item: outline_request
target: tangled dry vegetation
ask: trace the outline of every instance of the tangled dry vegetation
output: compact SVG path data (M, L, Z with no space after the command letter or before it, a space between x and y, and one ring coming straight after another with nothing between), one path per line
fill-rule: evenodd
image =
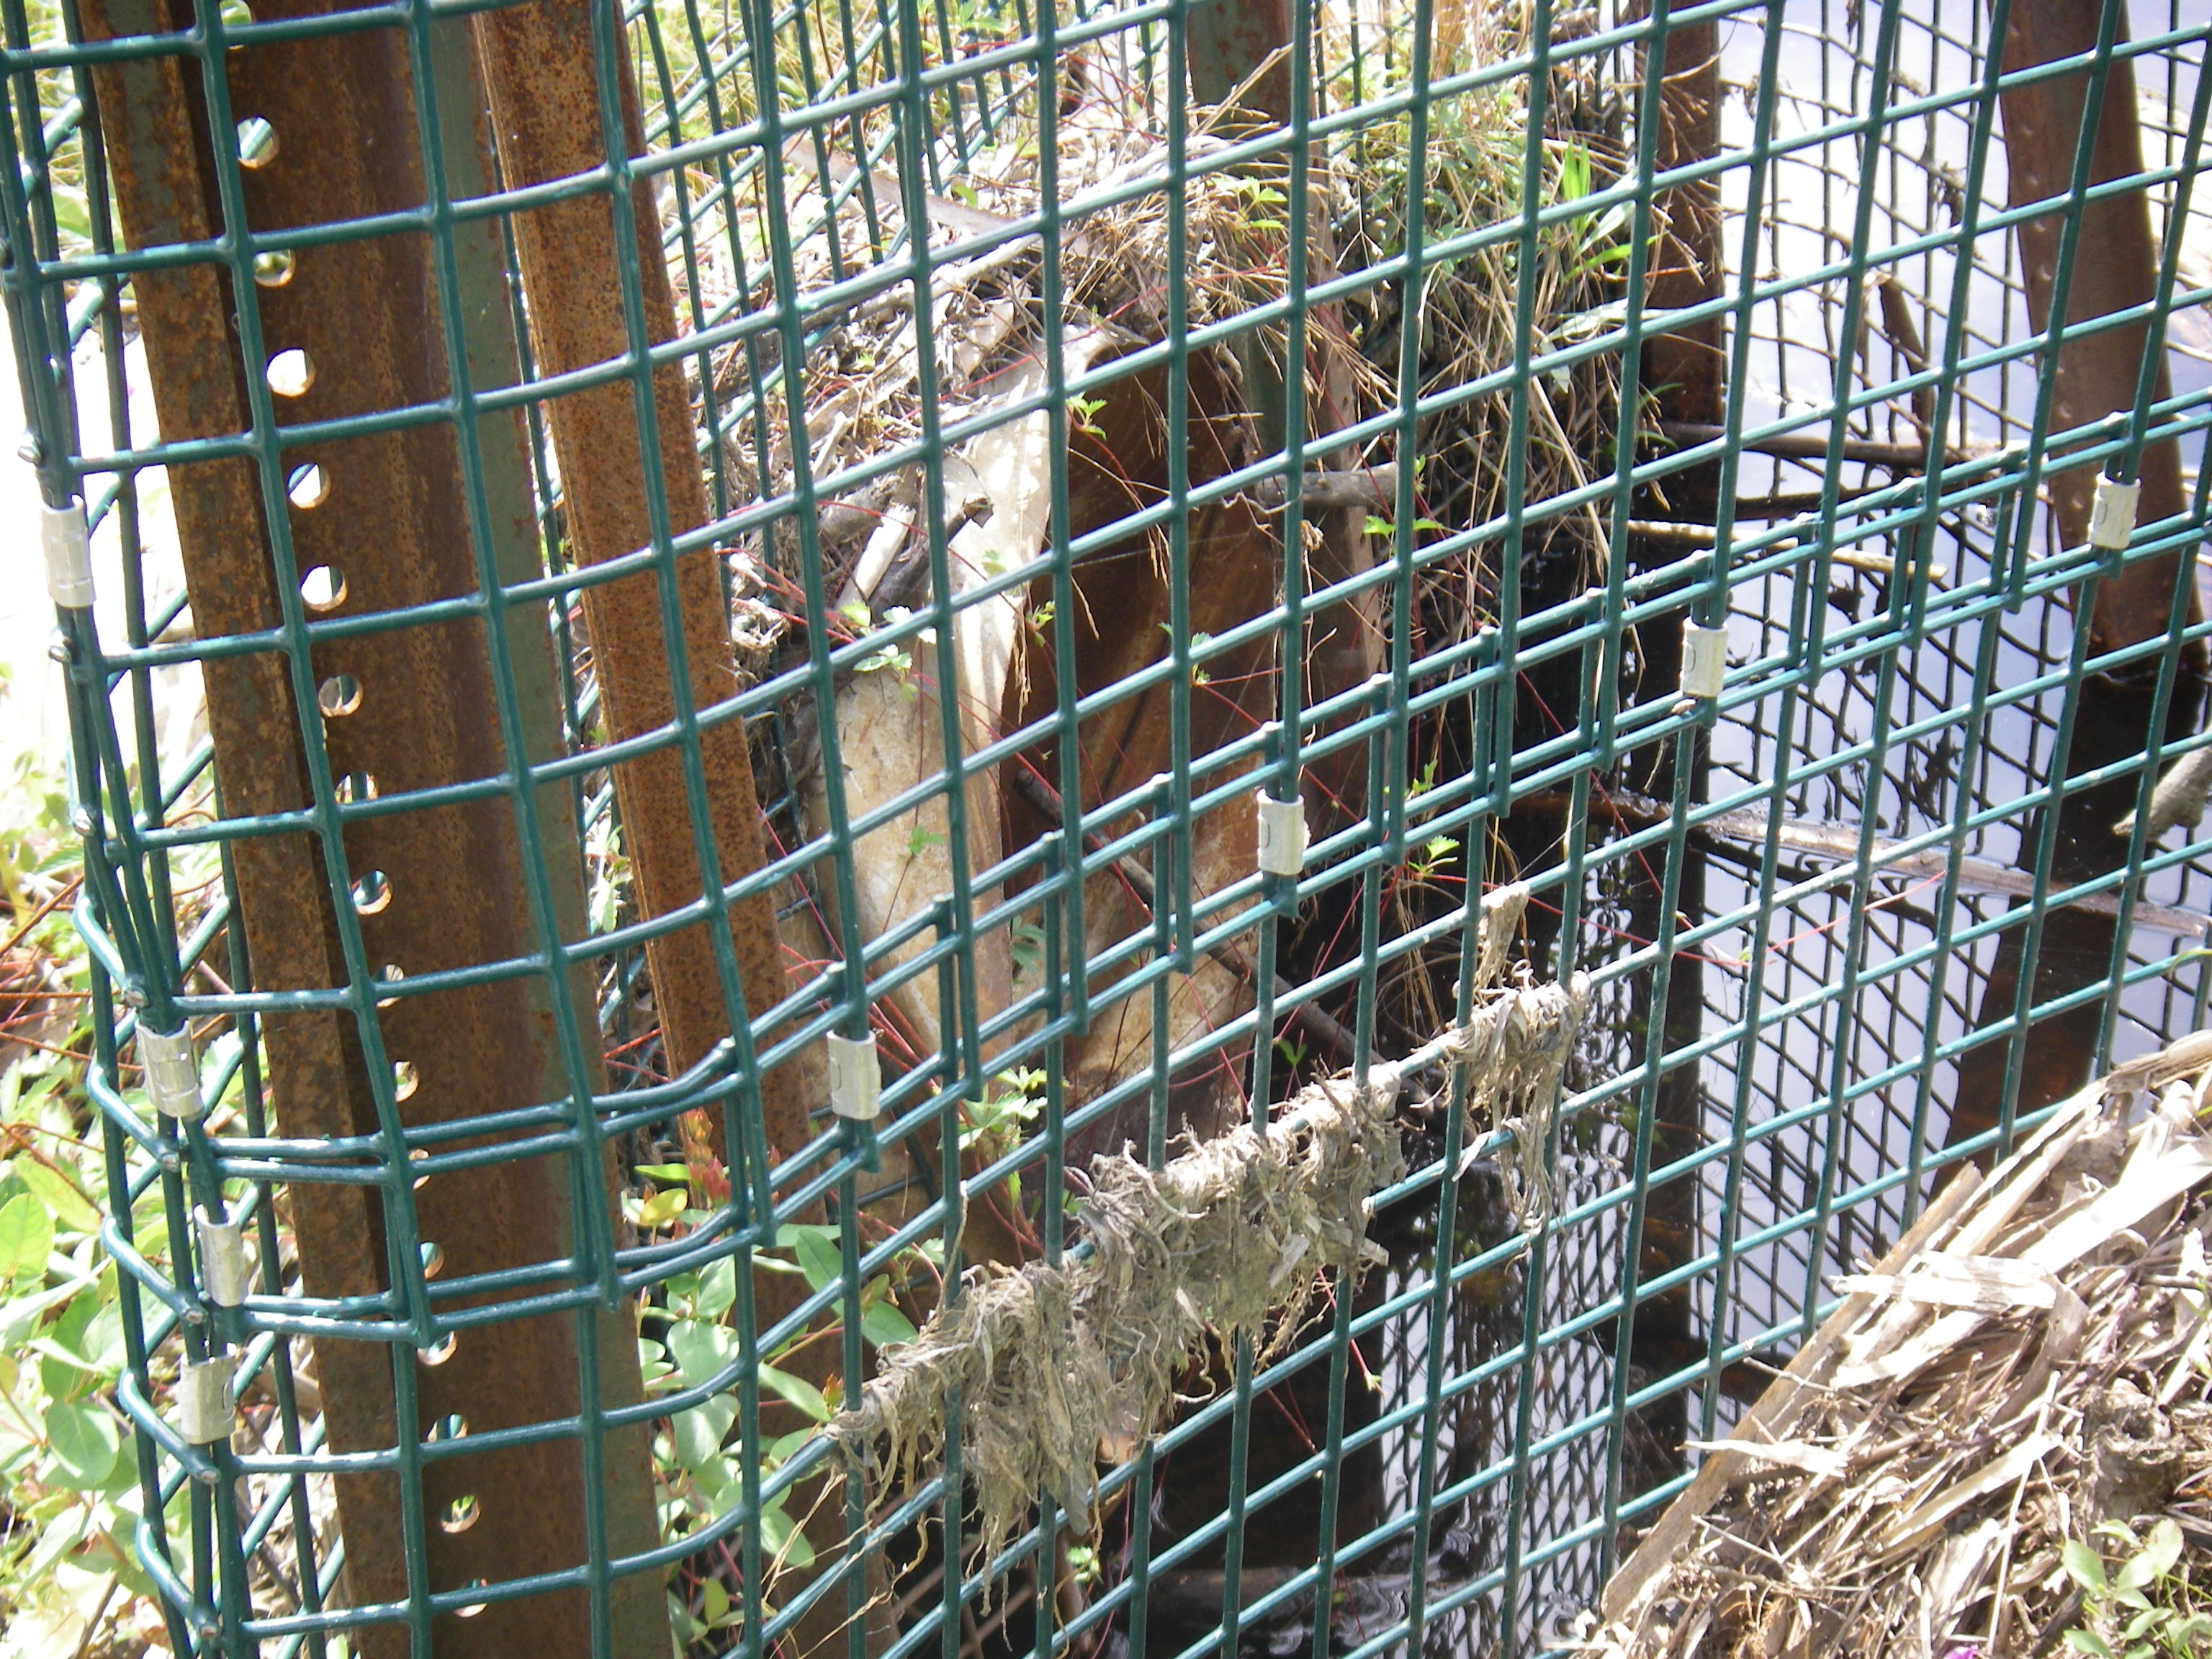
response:
M2123 1069L2067 1103L1986 1181L1964 1170L1876 1268L1838 1281L1846 1300L1705 1467L1608 1587L1594 1654L1775 1659L1782 1655L1920 1656L2069 1652L2166 1659L2212 1651L2203 1559L2212 1543L2212 1290L2206 1242L2212 1234L2212 1032Z
M1418 653L1472 636L1494 613L1508 449L1528 457L1520 499L1540 504L1608 465L1618 393L1604 358L1505 385L1516 363L1584 337L1611 315L1627 252L1618 209L1520 228L1531 163L1549 209L1601 190L1618 167L1620 114L1598 60L1561 57L1536 118L1527 76L1468 87L1466 74L1519 51L1527 21L1519 7L1465 0L1439 9L1430 84L1462 84L1430 100L1418 167L1402 108L1314 146L1304 187L1309 282L1355 277L1339 297L1304 311L1296 400L1310 441L1300 547L1284 549L1284 483L1222 483L1269 453L1266 409L1291 358L1284 319L1236 325L1290 295L1291 179L1284 155L1230 155L1270 120L1239 100L1190 110L1186 134L1170 141L1160 51L1115 36L1062 59L1048 134L1034 82L981 79L917 170L881 112L798 131L772 160L720 197L730 235L700 219L689 270L699 315L766 314L781 292L765 226L782 224L805 338L803 392L793 397L780 343L760 337L722 349L699 392L721 474L739 497L788 498L806 477L822 510L780 519L739 566L740 636L758 677L796 671L810 659L803 590L814 560L832 649L866 641L825 708L794 681L762 796L795 804L779 836L815 841L833 822L820 738L833 728L847 816L914 803L859 841L850 866L861 938L911 935L875 971L919 955L925 910L953 885L946 757L1043 732L966 787L967 867L988 872L1035 843L1073 805L1109 837L1154 817L1152 785L1187 754L1195 789L1218 793L1252 764L1249 741L1279 709L1281 630L1219 646L1280 600L1293 556L1312 595L1298 665L1309 709L1369 682L1394 624L1376 573L1398 532L1424 547L1461 538L1419 571L1409 625ZM1322 108L1386 95L1411 79L1401 31L1355 36L1349 4L1321 10ZM1086 939L1101 996L1148 958L1152 913L1140 871L1102 871L1085 890ZM1251 1006L1255 965L1232 943L1176 980L1166 1012L1168 1048L1185 1050ZM1252 870L1254 819L1248 794L1198 815L1186 872L1199 913ZM1151 1064L1154 1011L1126 998L1066 1061L1079 1102ZM975 937L977 1014L987 1028L1035 988L1019 918ZM942 1050L934 980L926 974L890 988L878 1012L894 1066ZM1397 432L1346 446L1330 436L1412 396L1440 400L1418 420L1414 526L1397 529ZM1390 1018L1414 1042L1444 1022L1452 967L1440 957L1393 969ZM1355 820L1366 787L1364 759L1348 750L1310 769L1322 830ZM1177 1124L1207 1133L1242 1111L1237 1055L1224 1055ZM1418 192L1428 264L1406 374L1407 206ZM830 959L835 907L816 896L786 945L802 961ZM924 319L904 259L916 239L936 249ZM1323 1040L1285 1091L1357 1057ZM1175 712L1182 691L1152 674L1171 655L1188 658L1188 725ZM1062 747L1073 738L1082 799L1060 801ZM1081 549L1061 590L1047 556L1062 537ZM1101 712L1062 732L1054 718L1070 694ZM1540 536L1600 544L1579 520L1554 520ZM1180 482L1196 500L1176 521L1154 517ZM1205 339L1172 371L1157 349L1190 335ZM978 914L1018 892L1024 876L975 895ZM1426 902L1394 908L1393 927L1419 927ZM1039 215L1057 214L1050 276ZM945 563L933 574L931 519L940 524ZM1077 684L1060 686L1069 632ZM1529 441L1509 442L1517 401Z

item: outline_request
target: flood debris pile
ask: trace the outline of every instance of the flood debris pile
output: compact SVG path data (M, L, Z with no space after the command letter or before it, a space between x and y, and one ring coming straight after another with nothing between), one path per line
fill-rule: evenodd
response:
M1159 1426L1209 1355L1248 1339L1261 1364L1289 1351L1324 1290L1343 1294L1382 1252L1367 1236L1374 1200L1405 1176L1401 1099L1418 1078L1435 1091L1412 1115L1455 1099L1471 1149L1490 1144L1492 1127L1516 1138L1555 1095L1587 997L1586 985L1535 982L1523 962L1509 972L1505 956L1528 900L1518 884L1486 897L1474 1012L1468 1023L1398 1061L1305 1087L1265 1123L1249 1122L1194 1145L1156 1170L1126 1152L1094 1158L1076 1245L1060 1262L972 1269L960 1296L941 1306L912 1343L886 1350L878 1375L829 1431L848 1456L908 1486L937 1466L957 1395L963 1471L977 1514L974 1559L988 1563L1024 1528L1039 1493L1051 1498L1079 1528L1091 1521L1100 1462L1126 1455Z
M1395 1078L1312 1085L1294 1102L1290 1121L1264 1130L1249 1125L1198 1146L1156 1172L1127 1156L1097 1160L1093 1193L1083 1209L1084 1249L1057 1267L1037 1262L975 1281L931 1320L916 1341L891 1352L855 1407L833 1429L849 1452L869 1457L879 1443L902 1483L911 1481L941 1454L950 1398L958 1390L963 1468L978 1510L977 1555L988 1561L1025 1524L1036 1493L1049 1494L1079 1527L1091 1516L1100 1449L1148 1434L1174 1400L1177 1378L1213 1338L1250 1337L1267 1352L1295 1335L1322 1273L1356 1274L1372 1249L1365 1238L1365 1203L1404 1171L1389 1115L1398 1091Z
M1588 1651L1610 1656L1952 1655L2125 1651L2162 1632L2183 1631L2176 1652L2203 1652L2212 1623L2186 1632L2212 1589L2199 1563L2212 1543L2212 1284L2206 1240L2212 1232L2212 1034L2201 1034L2117 1073L2067 1103L1985 1181L1965 1169L1876 1267L1836 1281L1846 1299L1728 1439L1705 1444L1706 1464L1610 1583Z

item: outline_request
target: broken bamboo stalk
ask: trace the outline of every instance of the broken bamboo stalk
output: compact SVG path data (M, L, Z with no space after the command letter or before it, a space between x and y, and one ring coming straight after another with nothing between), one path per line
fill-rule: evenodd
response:
M1831 441L1826 434L1815 431L1744 437L1720 423L1669 420L1659 422L1661 434L1680 448L1715 442L1729 442L1742 451L1785 459L1826 463L1831 456ZM1846 437L1837 457L1844 463L1877 465L1904 471L1924 471L1928 453L1926 445ZM1988 447L1947 446L1942 456L1945 466L1962 465L1996 452Z
M1384 462L1371 467L1348 471L1314 470L1301 474L1301 502L1306 508L1316 510L1357 507L1387 517L1395 510L1396 463ZM843 553L866 543L884 525L902 490L896 483L888 488L878 484L820 504L818 511L818 539L825 556ZM1286 494L1282 477L1270 474L1241 492L1269 513L1282 511ZM974 502L955 502L944 533L947 541L977 514ZM911 597L884 594L879 587L869 594L872 601L913 604L927 599L927 591L917 587ZM908 532L906 550L910 562L921 565L926 577L926 540L915 542Z

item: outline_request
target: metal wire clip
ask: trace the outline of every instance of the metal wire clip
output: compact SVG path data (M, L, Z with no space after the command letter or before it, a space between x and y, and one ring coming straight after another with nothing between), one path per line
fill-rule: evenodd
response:
M1707 627L1686 619L1683 629L1680 688L1682 696L1708 700L1718 697L1723 687L1726 670L1727 629L1723 627Z
M190 1444L204 1444L228 1438L234 1423L236 1411L232 1383L238 1358L234 1352L183 1365L175 1388L176 1425L180 1437Z
M244 1238L244 1223L240 1218L222 1223L213 1221L204 1206L195 1206L194 1219L198 1244L200 1276L203 1291L210 1302L218 1307L234 1308L243 1304L248 1287L248 1263Z
M2106 550L2124 550L2131 538L2137 520L2140 486L2138 482L2123 482L2100 476L2093 496L2088 529L2088 542L2092 546Z
M864 1039L851 1039L832 1032L826 1037L832 1113L841 1117L871 1121L881 1115L881 1077L877 1045L872 1031Z
M198 1120L204 1112L198 1066L188 1027L180 1027L176 1032L165 1034L140 1028L138 1043L149 1099L160 1114L183 1121Z
M56 605L66 609L83 609L94 604L94 588L88 529L82 499L74 497L60 507L44 506L41 510L41 537L50 596Z
M1282 802L1269 796L1263 787L1256 794L1257 866L1264 873L1294 878L1302 872L1308 844L1308 834L1302 798Z

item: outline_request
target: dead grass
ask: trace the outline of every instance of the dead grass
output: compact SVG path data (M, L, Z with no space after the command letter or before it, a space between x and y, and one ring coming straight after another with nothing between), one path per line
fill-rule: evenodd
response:
M2070 1631L2094 1624L2068 1553L2166 1518L2197 1552L2212 1546L2212 1138L2203 1123L2212 1097L2212 1054L2201 1036L2076 1096L1985 1182L1964 1170L1877 1269L1838 1280L1847 1299L1701 1472L1610 1584L1591 1652L1609 1656L1942 1656L1964 1649L2027 1656L2054 1651Z

